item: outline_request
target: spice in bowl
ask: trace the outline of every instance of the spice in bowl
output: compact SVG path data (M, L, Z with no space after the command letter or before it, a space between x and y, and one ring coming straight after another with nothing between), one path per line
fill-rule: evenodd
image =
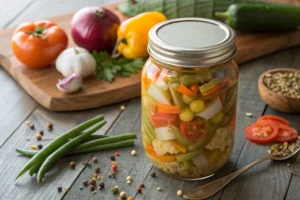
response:
M264 83L266 87L279 95L287 96L295 98L300 98L300 73L296 72L283 72L277 71L279 72L267 73L264 78Z

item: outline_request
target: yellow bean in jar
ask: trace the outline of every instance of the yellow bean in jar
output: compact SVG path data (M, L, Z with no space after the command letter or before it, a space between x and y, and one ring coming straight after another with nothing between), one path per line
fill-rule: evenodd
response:
M190 108L192 112L200 112L204 109L205 105L204 101L202 100L196 100L190 103Z

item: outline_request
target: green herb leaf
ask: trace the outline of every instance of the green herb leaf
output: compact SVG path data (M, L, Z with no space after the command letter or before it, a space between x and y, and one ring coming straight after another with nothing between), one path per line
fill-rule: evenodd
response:
M94 51L91 55L95 58L97 65L96 70L98 79L103 80L109 81L110 82L114 80L116 74L127 77L138 72L140 70L141 70L144 64L144 60L142 58L138 58L134 60L129 60L125 58L114 59L110 57L110 55L106 52L98 52Z

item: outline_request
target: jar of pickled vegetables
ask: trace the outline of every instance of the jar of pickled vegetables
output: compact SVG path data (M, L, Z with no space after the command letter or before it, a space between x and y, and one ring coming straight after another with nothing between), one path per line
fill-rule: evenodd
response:
M142 77L142 138L145 151L153 165L175 178L194 180L209 177L222 168L229 159L233 148L235 123L237 93L238 67L232 59L236 51L234 31L226 25L217 21L199 18L182 18L167 21L154 26L149 33L149 40L148 49L150 57L143 68Z

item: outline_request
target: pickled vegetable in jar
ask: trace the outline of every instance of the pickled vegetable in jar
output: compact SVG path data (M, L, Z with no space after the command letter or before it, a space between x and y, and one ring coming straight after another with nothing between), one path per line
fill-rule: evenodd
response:
M175 178L194 180L206 178L214 174L224 166L229 159L234 145L234 136L237 94L238 68L232 59L236 50L234 31L226 25L217 21L199 18L183 18L166 21L153 27L149 33L149 40L148 49L150 57L143 68L142 77L142 135L143 145L148 158L154 166Z

